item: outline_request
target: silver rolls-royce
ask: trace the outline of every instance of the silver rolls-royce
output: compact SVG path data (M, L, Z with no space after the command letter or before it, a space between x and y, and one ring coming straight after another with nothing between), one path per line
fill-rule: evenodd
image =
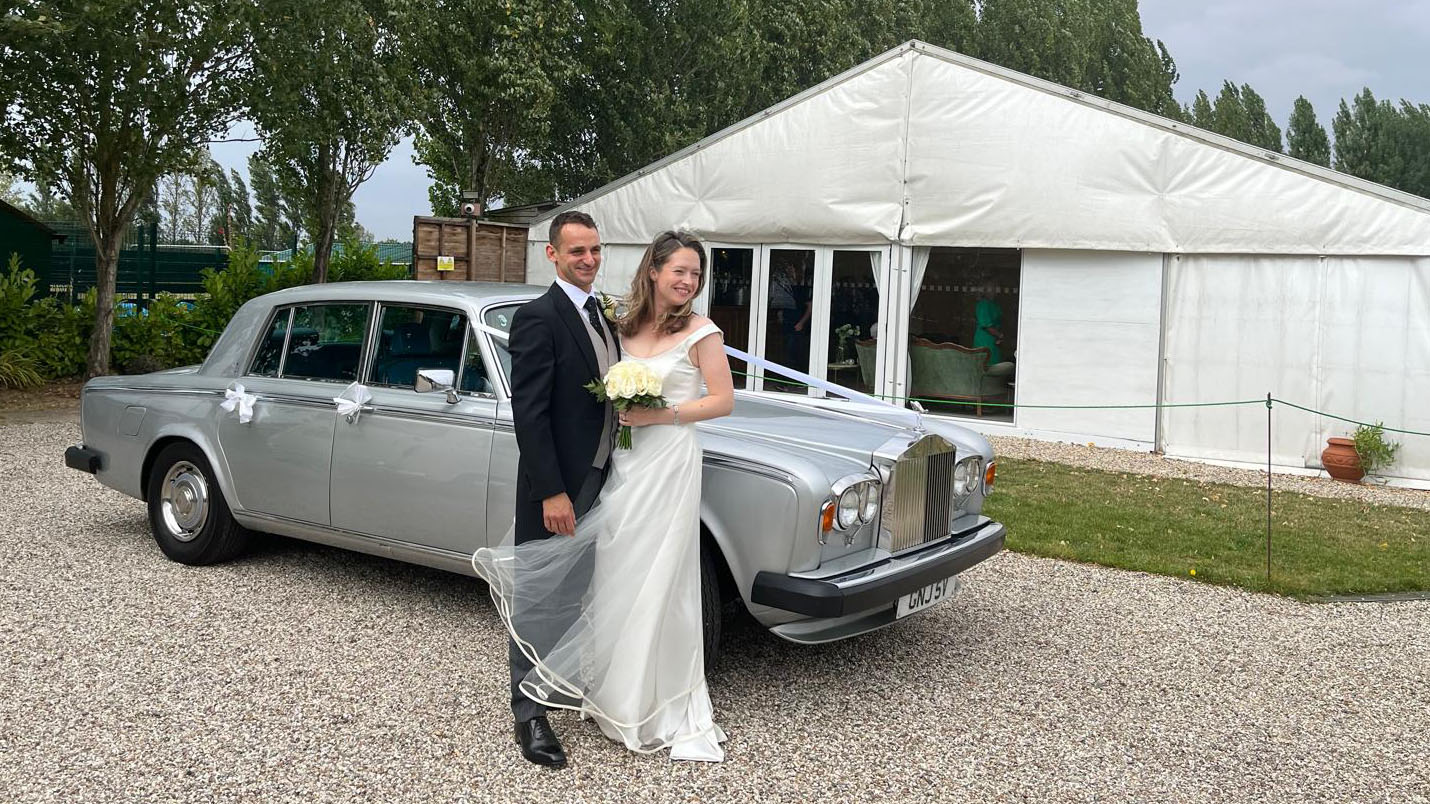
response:
M517 449L509 400L510 359L502 337L516 309L545 289L511 284L386 281L327 284L287 289L252 300L238 311L202 365L144 375L96 378L84 385L81 444L66 449L66 465L93 474L105 485L146 502L154 537L166 557L189 564L217 563L242 553L250 531L264 531L469 574L473 550L503 538L513 518ZM784 639L806 643L835 640L878 629L952 595L958 574L1001 550L1005 527L980 514L996 475L988 441L966 428L888 406L786 394L739 391L733 416L699 424L704 451L701 566L708 656L716 654L723 612L742 604L759 623Z

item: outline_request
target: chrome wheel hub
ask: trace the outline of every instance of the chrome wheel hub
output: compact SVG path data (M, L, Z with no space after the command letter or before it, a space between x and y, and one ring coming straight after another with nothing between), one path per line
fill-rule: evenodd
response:
M174 464L165 475L161 489L160 507L163 521L172 536L182 542L192 541L200 532L206 522L209 510L209 499L206 479L199 469L187 461L181 461Z

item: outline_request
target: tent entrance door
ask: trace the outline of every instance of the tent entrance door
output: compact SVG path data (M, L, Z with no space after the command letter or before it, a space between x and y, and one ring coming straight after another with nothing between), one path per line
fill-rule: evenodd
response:
M828 250L794 246L762 246L757 286L761 296L756 307L755 352L769 361L812 374L811 367L816 286L816 274L823 265L817 264L828 259ZM807 393L805 386L758 369L752 372L755 390L793 393Z

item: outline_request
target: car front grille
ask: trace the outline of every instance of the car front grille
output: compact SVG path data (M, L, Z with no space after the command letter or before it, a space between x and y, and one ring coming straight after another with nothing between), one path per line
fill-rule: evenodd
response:
M911 445L896 461L884 491L881 521L881 530L891 552L896 553L946 536L953 517L953 483L956 458L953 446L939 435L928 435Z

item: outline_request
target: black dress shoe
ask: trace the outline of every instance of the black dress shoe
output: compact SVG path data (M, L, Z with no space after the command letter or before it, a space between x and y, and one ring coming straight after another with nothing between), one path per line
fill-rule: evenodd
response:
M527 721L517 722L515 728L516 740L525 759L533 763L553 768L561 768L566 765L567 759L561 743L544 715Z

